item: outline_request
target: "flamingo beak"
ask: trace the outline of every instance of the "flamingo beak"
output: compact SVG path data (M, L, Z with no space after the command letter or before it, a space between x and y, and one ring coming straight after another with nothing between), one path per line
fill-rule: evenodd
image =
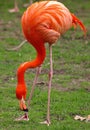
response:
M20 101L20 109L23 111L28 112L27 105L26 107L25 100L22 98Z

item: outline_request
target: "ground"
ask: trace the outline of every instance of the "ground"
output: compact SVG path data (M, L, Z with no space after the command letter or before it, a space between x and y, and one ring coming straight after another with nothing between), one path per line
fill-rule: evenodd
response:
M24 129L31 130L41 130L41 129L45 130L49 129L50 130L78 130L76 129L83 130L90 130L90 123L82 122L74 120L74 116L78 114L79 115L86 116L90 114L90 1L88 0L83 1L79 0L71 1L73 0L61 0L75 15L79 17L82 22L83 22L87 29L87 36L85 37L83 36L83 32L78 28L74 30L73 28L69 30L66 34L62 36L58 42L53 47L53 57L54 75L52 83L51 102L51 125L48 127L44 125L38 124L46 118L47 98L47 91L49 63L49 56L48 45L46 45L47 51L47 56L43 65L42 68L41 74L39 78L39 82L44 81L41 83L37 84L33 98L31 103L31 107L29 112L29 116L30 120L27 122L21 121L23 122L15 122L15 118L16 118L24 113L19 110L18 104L18 100L16 99L15 92L17 81L16 73L18 68L20 64L26 61L30 61L34 59L36 55L35 51L33 47L27 43L18 51L8 51L8 49L12 48L20 44L24 39L22 32L21 25L21 17L23 13L26 8L22 6L24 3L28 3L28 0L23 2L20 0L19 3L20 12L11 14L7 10L13 7L13 0L6 1L0 0L0 105L1 103L0 112L0 130L26 130ZM27 84L28 88L28 92L27 99L28 99L32 84L36 69L32 69L27 71L25 77Z

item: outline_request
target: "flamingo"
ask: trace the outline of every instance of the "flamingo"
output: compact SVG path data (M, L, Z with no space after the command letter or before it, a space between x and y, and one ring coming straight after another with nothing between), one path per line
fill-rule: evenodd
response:
M47 114L46 119L43 123L42 121L41 124L47 124L48 126L51 124L50 117L50 99L51 85L53 74L52 55L52 46L61 36L63 34L73 26L76 27L78 24L84 32L84 35L86 35L86 29L82 22L73 14L65 7L65 5L59 2L55 1L42 1L40 2L36 2L29 6L25 12L24 13L21 20L22 24L22 28L24 35L27 40L35 49L37 53L37 54L36 58L32 61L25 62L20 65L17 71L17 79L16 96L20 102L20 109L24 111L24 115L16 119L17 120L29 120L28 113L28 109L30 106L31 99L32 97L36 82L37 82L38 76L40 72L41 66L42 65L44 61L46 56L46 51L45 44L47 41L49 45L50 63L49 79L48 88L48 93L47 110ZM30 95L28 102L28 108L25 103L25 102L27 91L27 89L24 77L26 69L34 68L38 67L36 74L35 79L33 83Z

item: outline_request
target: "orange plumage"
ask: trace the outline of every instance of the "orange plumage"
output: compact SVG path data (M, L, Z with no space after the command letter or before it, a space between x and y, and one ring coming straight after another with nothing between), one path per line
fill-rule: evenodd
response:
M71 14L69 10L61 3L54 1L42 1L44 2L35 3L30 6L24 14L22 18L22 25L25 36L29 42L35 38L31 38L34 37L40 39L45 43L45 42L49 42L49 44L55 43L60 36L61 35L69 29L74 25L79 24L81 28L82 28L85 33L86 31L86 30L82 23L80 21L75 15ZM32 34L33 33L35 34ZM32 45L32 42L31 43Z
M70 13L70 12L62 3L54 1L43 1L41 2L37 2L33 4L29 7L27 9L24 13L22 17L22 26L23 32L25 36L25 37L28 41L36 50L37 51L37 55L36 59L30 62L26 62L20 65L20 66L18 69L17 75L18 79L18 84L16 90L16 95L19 100L21 100L23 96L24 100L26 96L26 85L24 79L24 75L25 71L29 68L34 68L42 64L45 58L46 53L44 44L47 42L51 45L51 44L55 43L62 34L63 34L73 26L77 26L77 24L79 25L86 35L86 29L83 24L74 14Z

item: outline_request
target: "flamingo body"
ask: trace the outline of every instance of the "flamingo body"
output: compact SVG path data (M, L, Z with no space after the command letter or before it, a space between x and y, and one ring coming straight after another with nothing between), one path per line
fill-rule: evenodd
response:
M69 29L72 25L72 18L71 14L67 8L62 4L58 2L54 1L44 1L42 2L32 4L28 9L27 9L22 18L22 23L23 31L27 40L32 44L34 41L35 43L37 39L38 40L37 43L41 42L42 41L43 43L48 42L50 44L55 43L55 42L60 36L62 34Z

